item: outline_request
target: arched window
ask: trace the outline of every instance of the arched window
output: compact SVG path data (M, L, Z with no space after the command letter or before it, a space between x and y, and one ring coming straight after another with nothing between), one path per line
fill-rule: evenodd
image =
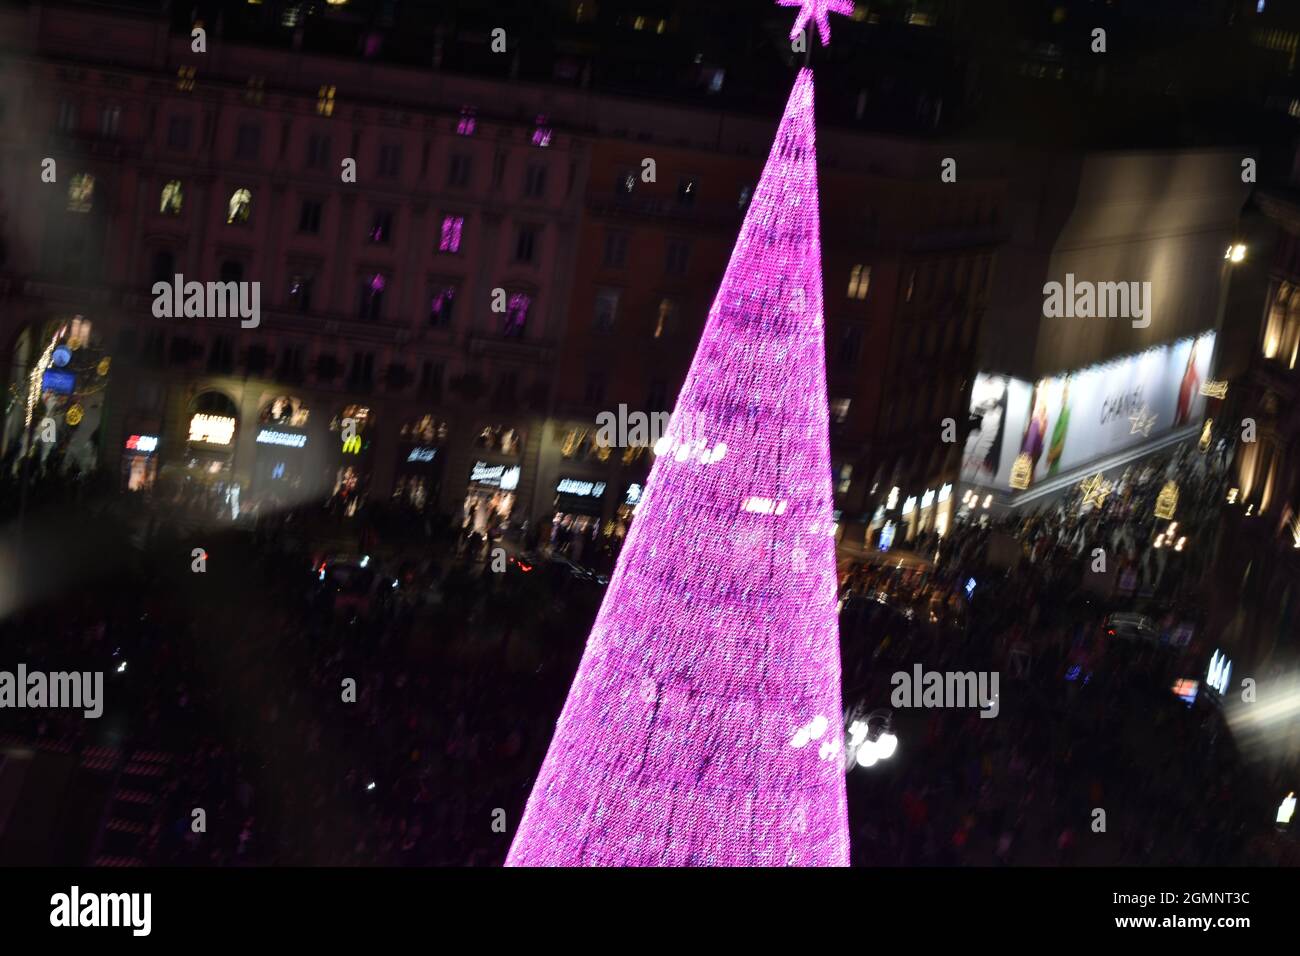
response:
M248 223L251 213L252 194L247 188L239 188L232 193L228 205L228 224L239 224Z
M181 214L183 203L183 192L181 180L170 180L163 185L160 195L160 204L159 211L163 214L175 216Z

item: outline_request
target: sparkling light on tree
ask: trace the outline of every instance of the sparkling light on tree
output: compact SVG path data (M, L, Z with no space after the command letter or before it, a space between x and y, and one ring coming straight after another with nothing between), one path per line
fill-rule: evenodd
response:
M829 452L812 72L800 71L666 434L656 446L656 461L510 852L507 865L848 865L831 465Z

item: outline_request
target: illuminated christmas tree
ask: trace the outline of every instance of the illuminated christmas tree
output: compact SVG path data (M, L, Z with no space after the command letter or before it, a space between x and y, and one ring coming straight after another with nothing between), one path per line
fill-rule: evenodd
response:
M656 461L509 855L507 865L847 865L849 853L844 785L834 529L825 363L812 71L800 70L667 431L656 447ZM807 0L820 28L828 0Z

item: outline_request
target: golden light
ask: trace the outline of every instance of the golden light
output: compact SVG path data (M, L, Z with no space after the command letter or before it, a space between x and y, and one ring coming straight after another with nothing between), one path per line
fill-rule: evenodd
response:
M1224 259L1234 264L1238 264L1244 261L1246 257L1247 247L1243 244L1237 243L1229 246L1225 253Z
M194 414L191 420L189 431L189 441L223 445L229 445L232 439L236 425L235 419L230 417L205 414Z

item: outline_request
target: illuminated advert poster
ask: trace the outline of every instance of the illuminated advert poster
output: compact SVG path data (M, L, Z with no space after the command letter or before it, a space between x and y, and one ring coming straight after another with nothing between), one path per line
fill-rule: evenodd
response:
M962 468L963 480L1005 488L1023 489L1101 457L1128 449L1201 419L1206 401L1199 388L1208 379L1216 334L1209 333L1084 369L1042 379L1034 383L995 374L980 373L974 382Z

